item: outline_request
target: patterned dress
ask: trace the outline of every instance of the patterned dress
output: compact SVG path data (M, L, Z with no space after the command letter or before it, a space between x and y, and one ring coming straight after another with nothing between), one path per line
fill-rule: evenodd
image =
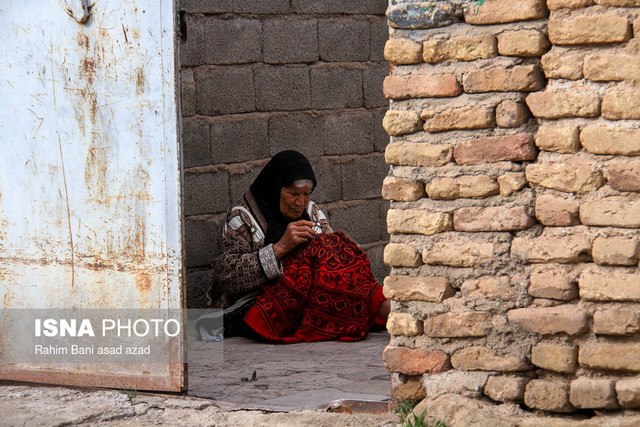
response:
M260 293L262 286L275 280L282 276L283 270L281 262L277 259L273 248L273 244L265 245L265 239L267 223L249 190L243 198L232 205L228 210L217 241L215 255L212 265L214 272L214 282L208 292L209 304L221 305L225 307L237 301ZM310 200L307 210L312 222L316 223L315 231L319 233L333 233L326 217L314 202Z

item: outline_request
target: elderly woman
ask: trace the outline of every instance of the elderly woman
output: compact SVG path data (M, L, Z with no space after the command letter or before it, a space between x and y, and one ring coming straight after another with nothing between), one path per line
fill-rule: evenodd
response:
M261 171L244 197L229 208L218 241L213 265L215 282L213 291L222 297L223 304L227 306L224 316L225 336L240 335L259 337L276 342L294 342L333 339L354 340L364 338L371 327L384 325L390 304L382 295L381 287L372 277L368 261L362 251L342 233L333 233L324 214L309 197L317 184L312 167L303 155L295 151L283 151L274 156Z

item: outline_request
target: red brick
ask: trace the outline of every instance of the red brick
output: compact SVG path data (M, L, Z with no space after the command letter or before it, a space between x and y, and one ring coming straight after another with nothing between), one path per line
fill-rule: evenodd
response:
M404 347L388 346L384 349L383 356L383 360L386 371L402 373L407 375L434 374L449 370L451 366L449 356L445 353L441 351L436 351L413 349Z
M536 159L537 153L532 136L527 134L480 138L473 140L469 140L458 143L454 150L454 158L457 164L462 165L469 165L505 161L524 161Z
M616 190L621 191L640 192L640 159L630 158L632 159L622 158L618 158L613 160L606 165L606 174L609 185Z
M579 217L579 201L574 199L550 194L538 194L536 198L535 211L536 218L543 224L549 226L568 226L580 224Z
M386 98L393 99L421 98L428 97L452 97L460 94L463 91L454 74L444 74L440 75L413 75L389 76L385 78L383 85L383 91Z

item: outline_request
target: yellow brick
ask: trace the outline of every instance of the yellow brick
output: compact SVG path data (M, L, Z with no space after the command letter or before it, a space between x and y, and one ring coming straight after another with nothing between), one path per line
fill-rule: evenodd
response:
M423 183L390 176L389 176L384 179L382 189L382 195L385 200L408 201L413 201L418 200L424 196L425 192L425 187Z
M594 165L577 160L571 160L564 163L553 164L549 163L541 163L531 164L526 167L526 178L532 186L544 187L560 191L575 193L587 193L596 190L604 185L604 179L601 171L597 169Z
M413 133L421 129L422 124L418 114L412 111L408 111L388 110L385 114L382 124L387 133L392 136L396 136Z
M420 321L409 314L403 313L398 313L392 312L389 316L386 323L386 330L392 335L415 336L421 334L423 329Z
M543 34L536 30L519 30L517 31L506 31L498 36L498 50L501 55L510 56L514 56L531 57L543 55L549 48L549 42Z
M493 195L498 194L499 190L499 186L494 179L482 175L477 176L464 176L456 178L434 178L427 186L427 192L430 198L435 199L441 199L450 200L458 198L484 198Z
M572 52L562 48L553 47L551 51L542 56L541 63L546 77L549 78L574 80L583 79L583 54L579 52Z
M409 209L389 209L387 213L387 220L388 232L391 234L419 234L430 235L452 229L452 216L448 213L434 213L421 210Z
M546 89L545 91L529 94L526 99L527 104L535 117L547 119L553 119L569 117L595 117L599 115L600 111L600 100L597 94L587 89L562 90Z
M422 264L419 251L415 248L406 244L390 243L385 247L383 256L384 260L384 263L390 266L397 267L417 267Z
M545 342L541 342L533 346L531 353L531 362L536 366L548 370L556 372L567 373L575 372L577 365L578 351L577 347L558 344Z
M394 64L416 64L422 62L422 45L414 41L407 39L394 38L388 40L385 45L384 52L385 59Z
M435 113L428 110L423 111L421 117L425 122L423 127L425 131L434 132L438 132L450 130L479 129L495 127L495 117L493 109L486 107L468 107L445 110L441 112Z
M455 290L449 283L449 279L442 277L424 277L402 276L389 276L384 279L384 285L383 290L386 297L393 300L401 302L417 301L436 302L441 302L455 294Z
M611 81L636 80L640 79L640 75L638 71L640 68L640 57L633 55L621 54L599 54L586 56L584 60L584 77L589 80L596 81Z
M599 226L610 226L626 228L640 228L640 198L632 196L610 196L583 203L580 207L580 218L582 223L586 225Z
M542 150L563 153L572 153L577 152L580 148L580 132L578 126L564 127L541 126L538 130L535 141L536 145Z
M551 18L548 25L550 41L555 45L568 45L591 44L622 42L628 40L631 36L630 25L628 19L613 12L600 14L580 16L574 16L559 18Z
M475 2L470 2L466 7L464 13L464 18L467 23L480 25L512 22L544 18L547 14L546 4L545 0L521 0L517 1L509 0L490 0L479 4Z
M452 147L448 145L442 144L435 145L419 143L393 143L386 146L385 159L388 164L395 165L418 166L443 166L451 161L453 153Z
M605 95L602 102L602 116L610 120L631 119L640 119L640 91L637 87L631 86L625 87L616 87L608 90Z

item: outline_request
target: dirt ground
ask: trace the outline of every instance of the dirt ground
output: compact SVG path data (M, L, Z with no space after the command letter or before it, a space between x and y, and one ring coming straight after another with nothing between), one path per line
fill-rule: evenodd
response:
M326 412L310 410L286 412L269 412L258 410L224 410L211 400L188 397L177 397L141 394L127 396L126 392L112 391L91 391L60 387L51 387L20 385L0 385L0 426L66 426L71 425L94 426L100 425L127 426L154 426L158 425L175 426L321 426L331 427L342 426L394 426L398 419L393 413L373 414L355 414Z

